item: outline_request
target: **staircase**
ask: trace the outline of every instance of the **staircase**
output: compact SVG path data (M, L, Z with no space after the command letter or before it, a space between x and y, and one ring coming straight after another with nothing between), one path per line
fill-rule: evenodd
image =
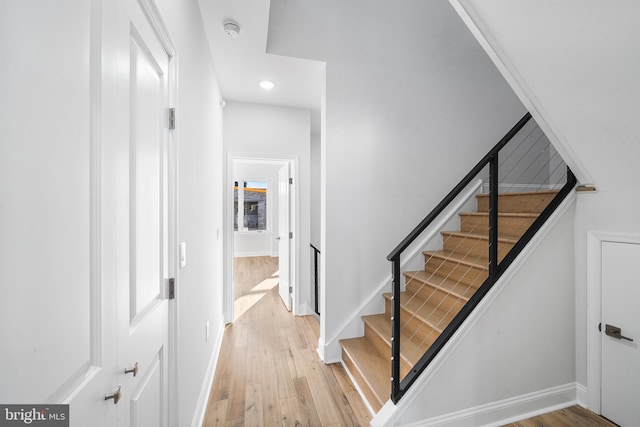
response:
M404 272L406 290L401 293L401 357L400 372L403 379L488 276L488 263L489 198L487 194L476 195L477 212L459 213L460 231L442 231L442 250L424 252L424 270ZM385 304L385 314L362 316L366 331L363 337L341 340L343 359L347 367L373 409L378 412L390 396L391 319L391 294L384 294ZM536 191L499 194L498 225L498 257L501 261L543 210L556 195L558 191Z

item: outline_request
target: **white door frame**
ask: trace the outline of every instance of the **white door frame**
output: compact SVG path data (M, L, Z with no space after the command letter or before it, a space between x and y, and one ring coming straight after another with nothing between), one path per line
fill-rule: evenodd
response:
M223 258L223 319L226 324L234 322L234 308L235 292L233 284L234 234L234 221L232 210L234 199L233 189L234 177L234 161L239 160L262 161L266 163L290 163L290 176L294 179L290 194L291 202L291 214L290 221L293 234L290 261L290 281L292 289L292 314L298 314L299 298L298 286L299 282L300 239L299 210L299 192L297 183L299 182L299 157L294 155L253 154L249 153L228 152L223 194L224 194L223 207L224 211L223 218L224 224L223 228L225 237Z
M278 238L279 280L278 289L280 297L288 311L292 310L291 280L290 275L291 270L290 265L292 248L290 236L291 226L291 190L290 185L291 176L289 163L285 161L278 169Z
M640 234L592 231L587 233L587 335L587 407L597 414L601 413L602 338L602 334L598 330L598 326L602 321L602 242L626 243L631 244L640 244Z
M168 179L169 183L168 194L168 232L169 236L168 261L168 269L169 277L173 277L176 284L175 299L169 301L168 350L168 399L169 421L170 425L177 425L179 421L179 414L178 381L179 377L178 366L179 318L179 285L180 281L179 262L179 253L178 246L180 241L178 233L179 215L178 203L179 199L179 167L178 132L177 128L169 130L168 151ZM169 48L169 104L171 108L176 108L178 95L178 61L177 54L167 32L163 38L163 44ZM173 117L177 123L177 117Z
M167 152L168 158L167 169L168 191L168 276L175 279L176 285L175 299L168 301L168 347L167 351L168 359L168 415L169 425L177 425L179 413L178 380L179 376L178 367L179 317L179 289L178 246L179 238L178 234L179 214L178 204L179 196L179 171L178 167L179 163L177 144L178 138L177 124L175 129L169 129ZM178 101L178 57L176 49L162 16L154 0L136 0L140 6L165 50L168 57L168 103L171 108L176 108Z

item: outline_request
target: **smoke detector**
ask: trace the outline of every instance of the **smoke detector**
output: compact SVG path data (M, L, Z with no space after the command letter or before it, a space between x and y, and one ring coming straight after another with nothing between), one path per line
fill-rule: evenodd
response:
M223 27L226 35L231 38L235 38L239 37L241 30L241 29L238 23L232 20L227 20L226 22L225 20Z

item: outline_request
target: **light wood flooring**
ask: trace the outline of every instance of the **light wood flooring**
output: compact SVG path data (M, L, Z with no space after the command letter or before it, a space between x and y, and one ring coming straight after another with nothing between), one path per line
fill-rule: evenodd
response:
M366 426L370 424L371 415L340 364L325 365L320 361L316 351L319 329L318 321L312 316L297 317L286 311L278 293L278 259L269 257L252 257L248 258L236 258L234 265L236 298L234 323L226 328L206 414L203 426Z
M616 426L607 420L577 405L567 408L507 425L506 427L597 427L604 426L611 427Z
M340 364L324 365L319 359L316 352L319 329L316 319L312 316L296 317L286 311L278 293L278 259L269 257L254 257L235 259L236 285L235 322L226 328L203 427L275 426L368 426L372 417ZM578 406L574 406L511 424L506 427L586 427L615 426L606 420Z

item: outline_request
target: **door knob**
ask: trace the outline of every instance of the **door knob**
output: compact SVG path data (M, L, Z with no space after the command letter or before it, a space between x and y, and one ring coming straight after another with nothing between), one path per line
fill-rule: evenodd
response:
M279 236L275 239L277 240L281 240L281 237Z
M135 378L138 372L138 362L136 362L133 368L125 369L124 374L133 373L133 375Z
M105 395L104 401L112 399L114 400L114 404L117 404L119 401L121 397L121 388L122 387L118 386L114 393L107 395Z
M633 339L622 335L621 332L621 328L612 325L606 324L605 327L605 334L608 336L618 339L623 339L631 342L635 341Z

